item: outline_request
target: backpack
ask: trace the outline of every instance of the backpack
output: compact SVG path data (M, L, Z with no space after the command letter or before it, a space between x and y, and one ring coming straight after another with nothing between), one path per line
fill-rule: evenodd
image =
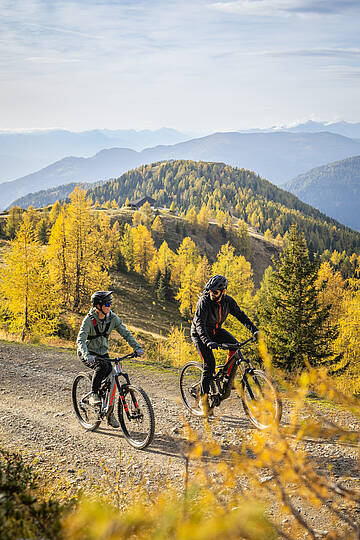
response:
M90 340L95 339L99 337L104 337L107 339L110 333L109 330L111 323L111 319L108 321L103 332L100 332L97 321L96 321L95 317L91 314L89 314L89 316L91 320L96 333L96 336L88 336L87 339Z

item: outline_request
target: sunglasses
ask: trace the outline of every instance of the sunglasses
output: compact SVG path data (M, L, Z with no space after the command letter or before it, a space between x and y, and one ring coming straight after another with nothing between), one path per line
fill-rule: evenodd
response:
M212 292L214 296L220 296L220 294L224 291L220 290L213 290L210 292Z
M110 301L106 302L104 304L105 307L110 307L112 304L112 302Z

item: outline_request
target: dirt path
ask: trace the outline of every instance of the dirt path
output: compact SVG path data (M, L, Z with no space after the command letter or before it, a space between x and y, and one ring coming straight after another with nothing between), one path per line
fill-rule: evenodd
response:
M84 370L75 353L53 348L47 348L0 342L0 441L12 448L26 449L30 453L40 453L39 459L46 464L56 464L61 471L73 478L79 469L84 471L76 481L98 480L104 473L102 462L114 472L119 465L119 451L122 456L123 474L133 479L147 477L153 482L160 481L168 470L172 480L181 483L184 469L182 425L187 421L194 429L203 430L203 421L189 414L181 402L178 386L179 370L154 366L137 361L130 361L125 365L132 383L142 386L148 394L153 404L156 421L155 437L150 447L144 451L138 451L131 447L124 438L121 429L112 429L104 421L96 432L87 432L77 422L72 408L71 397L72 382L77 372ZM239 417L219 421L214 429L214 436L225 448L232 444L240 444L237 429L244 430L244 437L251 427L242 411Z
M132 383L141 385L147 392L154 407L156 422L155 437L150 447L144 451L135 450L125 440L120 429L109 428L104 421L97 432L86 432L78 423L73 412L71 400L71 389L74 376L83 369L75 353L60 349L39 347L14 343L0 342L0 444L11 449L25 449L31 456L39 452L39 461L55 475L65 476L73 483L80 486L84 483L99 482L104 475L103 463L111 472L119 471L124 485L130 480L135 483L141 480L147 485L161 485L166 474L180 489L183 483L184 461L182 452L185 444L182 428L186 422L202 436L204 432L203 420L190 415L181 402L178 388L179 370L172 368L163 368L138 361L127 362L127 367ZM358 449L356 444L342 444L327 437L316 440L304 440L304 447L319 468L331 473L335 481L350 482L354 487L359 485ZM219 418L212 427L212 434L221 445L223 458L230 449L236 448L250 436L253 430L235 397L233 401L229 400L229 411L241 410L237 415L231 413ZM360 425L344 413L342 417L335 411L336 420L352 430L360 433ZM319 513L313 519L326 524L326 516ZM285 424L288 412L286 405L283 417Z

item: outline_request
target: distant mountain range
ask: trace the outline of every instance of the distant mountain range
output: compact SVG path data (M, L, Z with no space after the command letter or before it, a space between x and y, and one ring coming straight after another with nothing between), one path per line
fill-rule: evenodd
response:
M90 157L101 150L115 147L132 149L139 152L146 148L150 148L160 145L171 145L191 139L200 137L200 134L183 133L171 128L162 128L157 130L143 130L139 131L121 129L115 130L97 129L80 132L74 132L62 129L22 131L14 132L0 131L0 182L10 181L37 171L56 161L69 156ZM360 139L360 123L337 122L333 123L309 121L305 123L289 127L283 126L275 126L264 129L237 130L241 133L262 133L286 131L292 133L312 133L326 131L342 135L351 138Z
M94 182L115 177L129 169L138 166L138 152L128 149L123 149L116 148L108 150L103 150L91 158L67 157L37 172L11 182L6 182L0 185L0 208L5 208L13 201L28 194L70 183L77 184L87 182Z
M145 148L163 144L174 144L191 138L192 137L171 128L162 128L157 130L144 130L140 131L130 130L113 130L97 129L78 133L64 130L52 130L21 132L0 132L0 182L9 181L36 171L52 163L68 156L89 157L103 149L117 147L128 148L139 151Z
M228 133L218 133L176 144L145 149L140 152L122 148L114 148L102 151L90 158L67 157L37 172L1 185L0 198L0 208L4 208L28 193L50 188L68 183L91 182L118 177L124 172L140 165L172 159L185 159L220 162L254 171L277 185L281 185L291 178L309 169L332 161L360 154L360 141L327 132L315 133L243 133L232 132Z
M360 123L336 122L331 123L321 122L316 122L312 120L292 126L281 126L279 127L275 126L268 128L261 129L239 130L239 132L251 133L266 132L276 132L283 131L295 133L315 133L325 131L342 135L351 138L360 139Z
M288 190L305 202L334 218L340 222L356 230L360 231L360 155L314 168L306 173L299 175L283 187Z

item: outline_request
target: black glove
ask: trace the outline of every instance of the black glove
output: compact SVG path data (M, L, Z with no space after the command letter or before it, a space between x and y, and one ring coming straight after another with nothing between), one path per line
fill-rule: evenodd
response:
M254 342L258 342L260 333L259 331L255 331L253 334L253 338L252 341Z
M212 350L213 349L217 349L219 348L219 344L215 342L212 341L207 344L207 347Z
M144 350L141 348L139 348L134 351L136 357L140 357L144 355Z
M86 357L87 363L88 361L88 366L92 368L95 367L97 357L93 355L89 355Z

